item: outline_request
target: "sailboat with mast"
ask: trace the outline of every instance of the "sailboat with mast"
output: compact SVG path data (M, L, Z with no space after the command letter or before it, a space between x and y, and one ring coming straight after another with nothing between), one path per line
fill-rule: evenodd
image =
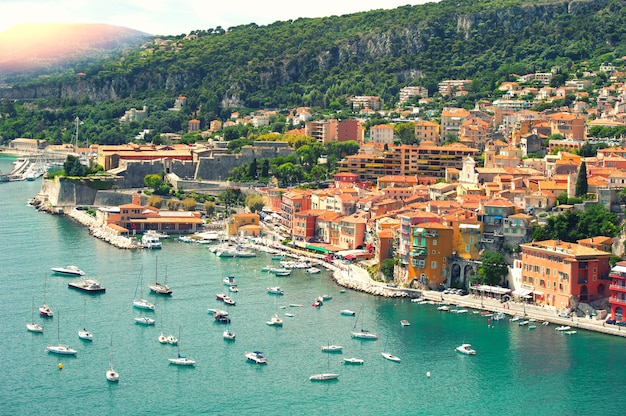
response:
M137 285L133 301L133 307L138 309L149 310L155 310L155 305L147 300L142 298L142 291L141 287L143 274L141 270L140 275L138 285ZM137 295L139 291L139 299Z
M312 381L327 381L334 380L338 379L339 375L339 374L330 372L330 356L329 354L327 358L328 360L328 368L327 372L323 373L315 374L308 378ZM330 348L330 344L329 343L328 348Z
M399 357L395 356L392 354L387 352L386 349L387 345L388 337L386 338L384 350L381 354L385 359L396 362L400 362L401 360Z
M118 382L119 380L119 375L114 369L112 365L112 336L111 339L110 350L109 354L110 358L109 363L109 368L106 373L106 379L111 382Z
M148 285L148 286L153 293L163 295L172 295L172 290L167 284L167 268L166 266L165 279L164 283L158 281L158 274L157 272L158 268L156 262L158 262L158 257L155 261L155 282Z
M34 311L35 307L34 302L34 296L32 300L31 315L31 323L27 323L26 326L28 331L38 333L43 333L43 327L34 321Z
M43 298L44 304L40 307L39 308L39 312L41 316L48 317L53 317L54 313L52 309L50 307L46 302L46 292L47 280L47 276L45 276L44 281L44 289Z
M358 318L355 322L355 324L351 333L351 337L356 339L371 340L375 340L379 339L377 334L363 328L359 331L356 331L356 326L358 322ZM362 315L362 311L360 311L358 315ZM361 322L363 322L363 320L361 317Z
M179 328L179 336L178 338L179 340L177 344L178 346L178 353L176 358L171 358L167 360L172 364L180 366L194 366L196 361L180 354L180 326Z
M59 340L60 326L60 320L57 315L57 345L48 345L45 352L52 353L62 355L76 355L77 351L71 348L67 345L61 344Z
M89 331L83 326L83 330L78 330L78 335L81 339L89 341L93 341L93 334ZM86 312L86 301L85 299L83 318L83 325L84 325Z

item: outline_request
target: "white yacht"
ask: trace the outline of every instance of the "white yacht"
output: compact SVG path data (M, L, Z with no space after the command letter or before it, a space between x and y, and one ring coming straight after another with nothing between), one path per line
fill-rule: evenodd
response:
M80 269L76 266L72 265L69 265L65 267L55 267L51 268L52 271L57 274L67 275L74 276L84 276L85 272Z
M467 355L475 355L476 353L477 352L473 349L472 349L470 344L465 344L465 343L455 348L456 351Z

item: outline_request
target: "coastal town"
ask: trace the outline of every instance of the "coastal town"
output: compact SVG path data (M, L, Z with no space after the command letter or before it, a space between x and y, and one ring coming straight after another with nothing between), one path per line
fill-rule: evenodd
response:
M309 108L298 108L288 111L289 123L304 126L279 137L276 141L255 141L235 154L229 152L228 143L215 134L231 126L251 124L257 127L267 125L277 111L264 110L245 115L234 112L228 121L215 120L202 132L199 120L190 120L188 128L207 139L190 144L161 144L91 145L85 149L74 145L53 146L45 141L21 138L11 141L6 152L30 156L31 165L39 158L69 154L104 167L99 179L111 184L94 192L91 186L57 177L44 180L41 191L35 199L39 208L56 213L76 213L76 207L91 207L94 211L84 223L91 226L93 234L127 248L142 247L137 239L127 238L150 231L191 235L215 221L202 212L202 204L189 211L161 209L148 203L144 180L147 175L163 172L163 180L174 189L215 195L232 188L263 197L264 209L227 212L217 231L227 238L267 239L280 248L345 262L351 270L361 270L373 286L385 286L381 294L403 295L457 288L472 298L491 299L504 309L510 304L550 311L555 318L582 318L620 332L626 300L626 262L617 261L624 255L623 233L618 230L611 235L596 234L574 241L530 239L535 228L544 226L556 216L587 212L591 206L600 206L623 219L626 181L626 150L621 141L626 124L624 73L608 63L598 70L616 81L592 94L594 106L590 106L590 83L582 80L555 87L549 85L560 69L518 77L518 82L501 83L502 98L491 102L478 102L473 110L445 106L438 118L424 118L415 111L431 102L426 89L408 86L400 92L403 103L420 96L416 106L384 111L380 97L356 96L351 99L352 109L361 116L346 120L314 119ZM275 174L273 183L241 182L232 177L233 168L267 158L294 155L297 151L289 141L280 141L289 134L305 136L321 144L357 142L358 151L337 161L333 178L311 186L289 186ZM478 283L485 252L501 253L509 270L494 285ZM450 80L439 83L440 96L459 96L466 94L472 80ZM555 102L571 98L571 105L539 111L530 110L532 101ZM129 110L119 123L140 119L149 109ZM373 115L386 117L390 122L364 127ZM387 260L395 260L392 274L381 273L381 265ZM398 125L410 128L409 141L399 137ZM612 138L599 137L615 131L623 132ZM323 156L313 162L322 165L327 163ZM186 97L176 98L180 106Z

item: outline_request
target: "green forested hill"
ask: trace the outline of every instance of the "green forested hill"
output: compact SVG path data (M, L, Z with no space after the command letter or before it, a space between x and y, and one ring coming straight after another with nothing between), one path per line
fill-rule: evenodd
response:
M584 60L616 59L626 55L626 2L622 0L445 0L435 3L322 18L278 22L267 26L245 25L224 30L220 28L196 31L197 39L173 39L180 47L141 49L94 66L75 69L86 74L84 78L68 77L41 80L34 84L0 91L0 97L64 99L65 104L122 100L138 105L147 101L152 108L170 105L178 94L188 96L188 109L201 111L197 115L206 120L222 113L225 107L278 108L303 105L325 106L334 101L341 102L351 95L381 95L388 104L396 101L399 88L408 85L424 85L433 93L439 80L468 78L474 80L470 91L478 96L492 92L497 83L508 79L510 75L549 70L555 64L566 65Z

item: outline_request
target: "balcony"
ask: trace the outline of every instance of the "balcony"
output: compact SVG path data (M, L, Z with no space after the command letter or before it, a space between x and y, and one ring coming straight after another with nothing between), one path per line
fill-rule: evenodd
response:
M609 300L609 302L613 307L613 305L616 306L626 307L626 300L619 300L619 299L615 297L611 297Z
M427 251L425 249L421 249L419 250L414 250L409 253L410 256L413 257L423 257L427 255Z
M610 286L609 284L609 290L613 292L615 292L626 293L626 286L620 285L611 284Z

